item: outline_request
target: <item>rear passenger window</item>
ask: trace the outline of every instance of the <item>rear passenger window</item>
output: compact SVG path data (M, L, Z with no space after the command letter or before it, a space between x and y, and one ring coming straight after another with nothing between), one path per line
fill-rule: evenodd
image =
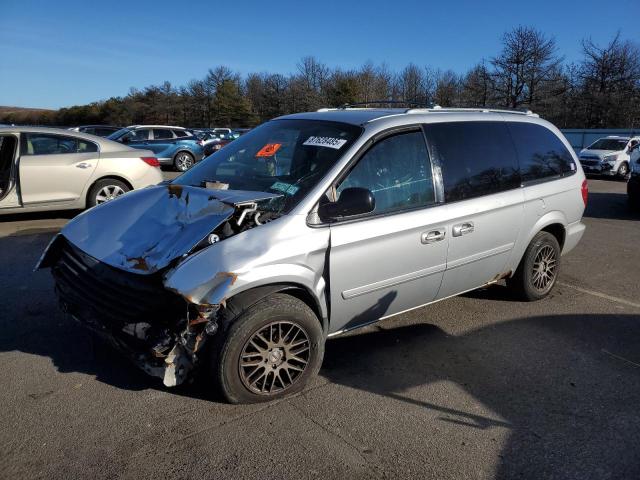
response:
M506 125L502 122L454 122L450 123L433 123L425 126L434 158L439 163L442 172L445 201L450 202L491 194L520 187L520 177L516 153Z
M154 139L172 139L173 137L171 130L165 129L153 129Z
M337 188L338 197L344 189L352 187L361 187L369 189L373 194L376 202L374 214L385 213L393 211L430 205L435 202L432 174L427 150L422 132L412 132L397 135L383 139L371 147L360 159L356 165Z
M189 136L188 132L187 132L183 130L173 130L173 132L176 136L177 137L185 137Z
M509 122L508 127L511 133L517 150L521 171L522 181L527 182L561 176L575 171L576 167L570 153L560 139L550 130L540 125L529 123Z

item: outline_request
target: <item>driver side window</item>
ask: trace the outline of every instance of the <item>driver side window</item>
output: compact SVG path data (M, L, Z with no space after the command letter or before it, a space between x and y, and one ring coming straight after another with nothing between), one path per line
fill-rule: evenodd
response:
M361 158L345 179L340 184L337 188L338 199L344 189L354 187L368 188L374 195L376 205L372 215L431 205L435 203L435 194L433 184L431 166L424 138L421 131L397 134L383 139L372 146Z

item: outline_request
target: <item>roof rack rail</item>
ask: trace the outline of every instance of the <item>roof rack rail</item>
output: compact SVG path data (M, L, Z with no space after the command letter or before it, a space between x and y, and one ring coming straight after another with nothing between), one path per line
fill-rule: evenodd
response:
M429 102L427 103L420 101L394 100L375 100L363 102L346 103L337 108L340 109L356 108L361 107L369 105L399 105L416 106L420 106L426 108L433 108L434 104Z
M515 114L523 115L538 116L537 114L528 109L513 109L503 108L481 107L466 108L450 107L445 107L435 106L427 111L450 112L475 112ZM425 109L409 109L404 113L424 113Z

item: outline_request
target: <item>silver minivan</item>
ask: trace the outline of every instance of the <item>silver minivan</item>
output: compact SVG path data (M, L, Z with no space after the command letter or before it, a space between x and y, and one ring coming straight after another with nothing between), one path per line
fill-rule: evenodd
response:
M201 367L231 403L262 402L300 391L321 366L326 338L504 279L519 300L530 301L546 297L558 279L561 255L576 247L585 229L581 221L587 198L586 178L570 145L554 126L531 113L482 109L389 109L345 108L284 116L257 127L169 183L137 191L97 207L72 220L51 243L38 265L51 268L62 310L127 353L137 365L169 386L181 384Z

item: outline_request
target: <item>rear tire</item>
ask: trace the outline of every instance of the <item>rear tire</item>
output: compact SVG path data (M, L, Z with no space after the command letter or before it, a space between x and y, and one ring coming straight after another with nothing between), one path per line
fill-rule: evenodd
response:
M220 339L218 345L211 352L211 370L215 381L225 398L231 403L256 403L274 400L301 391L311 377L317 374L322 362L324 351L324 337L320 323L316 315L304 302L285 294L275 294L260 301L233 320L230 326Z
M182 151L177 153L174 159L174 165L177 171L181 172L185 172L191 168L195 163L194 157L190 153L185 151Z
M560 264L560 247L555 235L542 231L536 234L527 248L513 277L507 279L507 285L512 291L516 297L524 301L535 301L546 297L554 287L558 276Z
M116 198L131 190L131 188L123 182L119 180L111 178L105 178L97 181L91 188L87 197L87 207L89 208Z

